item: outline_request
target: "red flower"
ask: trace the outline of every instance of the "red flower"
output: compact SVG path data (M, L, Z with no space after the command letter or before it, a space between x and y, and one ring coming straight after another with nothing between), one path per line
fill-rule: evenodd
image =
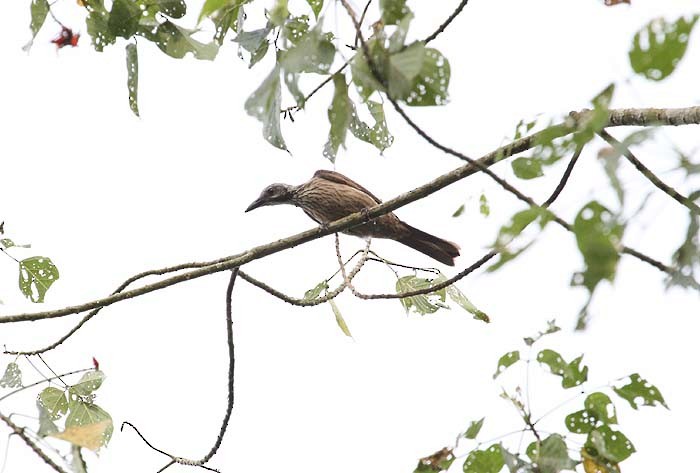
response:
M59 36L52 40L51 42L56 45L58 49L69 45L73 47L77 46L80 34L74 34L70 28L63 26Z

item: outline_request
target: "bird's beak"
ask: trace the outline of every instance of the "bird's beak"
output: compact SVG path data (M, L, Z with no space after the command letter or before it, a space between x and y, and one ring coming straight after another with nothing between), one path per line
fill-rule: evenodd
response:
M265 200L261 197L254 201L246 208L245 212L248 212L262 206L266 204Z

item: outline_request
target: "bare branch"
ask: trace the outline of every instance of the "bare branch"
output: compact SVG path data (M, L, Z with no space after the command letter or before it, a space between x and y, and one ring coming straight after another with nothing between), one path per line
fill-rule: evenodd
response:
M424 41L426 44L432 41L446 29L455 19L462 11L467 4L469 0L461 0L458 6L453 12L433 33L426 37Z
M700 215L700 207L692 200L678 192L677 190L665 183L648 168L631 152L630 148L616 139L603 129L598 134L618 152L625 156L629 162L633 164L642 174L658 188L681 204L688 208L690 212L696 215Z
M67 473L67 471L57 464L25 433L25 428L17 425L8 417L0 413L0 420L1 420L10 427L14 434L21 438L35 453L38 456L55 471L59 473Z

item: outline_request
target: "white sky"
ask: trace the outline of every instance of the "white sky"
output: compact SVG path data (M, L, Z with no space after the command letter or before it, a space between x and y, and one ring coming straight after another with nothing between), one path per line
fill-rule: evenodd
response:
M210 465L226 471L411 472L419 458L450 444L471 420L486 416L482 440L522 427L513 408L497 396L502 382L510 391L525 382L522 366L492 382L497 359L556 317L565 331L540 343L571 359L584 352L592 388L635 371L659 387L672 410L646 408L636 412L615 399L621 427L639 451L621 466L626 471L683 471L694 448L698 415L693 351L700 328L697 293L663 289L663 275L643 263L623 257L615 284L603 284L593 303L591 327L581 334L570 331L586 293L568 286L572 272L583 268L572 236L551 225L528 253L497 274L474 273L458 285L494 322L486 326L458 308L429 316L405 315L398 301L363 302L344 294L337 301L355 339L342 335L328 306L294 309L240 280L233 295L236 350L236 405L222 448ZM271 182L303 183L318 168L333 168L321 153L328 127L325 113L333 90L321 91L283 132L293 156L270 147L262 138L260 124L245 114L242 103L272 67L270 56L250 72L228 43L214 63L170 59L146 41L139 42L141 120L128 110L123 40L100 55L82 37L80 47L57 53L49 42L59 28L48 19L29 56L20 49L29 37L29 2L5 4L2 81L0 218L10 239L33 244L32 250L16 250L15 256L50 255L62 272L43 307L29 305L17 291L15 262L0 259L0 313L7 314L64 306L105 296L130 275L146 269L224 256L310 228L312 222L296 208L276 207L245 214L242 210ZM433 45L445 53L452 67L451 102L445 107L408 111L438 139L475 157L500 145L521 118L565 113L582 107L612 80L620 85L613 106L686 106L698 104L699 40L695 33L684 61L668 80L654 85L632 76L626 54L634 32L652 17L697 12L697 2L635 0L633 7L605 8L597 1L475 1ZM224 292L228 276L220 273L110 307L46 359L58 373L86 366L95 355L108 377L96 400L119 423L131 420L157 447L196 459L210 449L223 415L227 365L224 324ZM458 270L482 256L502 223L523 206L482 176L474 176L396 212L408 222L461 244ZM462 164L416 138L394 113L387 120L397 142L383 154L351 137L335 167L384 198L390 198ZM336 269L333 240L329 237L249 264L245 270L290 294L300 296ZM685 231L687 213L658 191L623 241L667 263ZM589 146L554 211L569 221L586 201L597 198L614 207L615 203L595 154L601 143ZM98 459L87 453L91 472L155 471L167 462L131 433L118 433ZM670 183L689 191L681 173L668 171L677 163L669 142L688 152L697 147L697 127L659 131L656 142L639 149L638 157ZM40 347L64 333L78 318L74 316L42 323L2 325L0 343L15 349ZM530 391L535 417L571 395L533 364ZM412 31L423 38L458 4L454 2L420 2ZM563 162L538 181L516 182L505 162L493 168L539 201L549 194L563 170ZM48 470L16 439L12 439L5 473ZM365 292L391 291L395 282L387 270L369 265L356 282ZM409 264L434 266L430 260L391 241L372 244L382 256ZM622 162L630 212L653 187ZM563 416L582 407L583 396L542 421L543 431L563 431ZM63 0L55 6L61 20L84 31L78 6ZM342 10L333 3L326 10L326 28L347 22ZM36 415L31 394L11 405L20 413ZM478 196L484 191L491 202L492 214L487 220L478 213ZM360 248L363 241L346 236L342 241L345 254ZM182 24L193 26L199 8L193 8ZM455 220L450 214L466 201L466 213ZM25 382L37 378L28 366ZM518 435L504 440L517 448ZM612 130L620 138L631 130Z

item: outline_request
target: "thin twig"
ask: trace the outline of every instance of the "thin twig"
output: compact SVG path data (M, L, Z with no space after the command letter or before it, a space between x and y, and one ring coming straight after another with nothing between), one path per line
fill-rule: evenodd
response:
M11 430L29 446L35 453L38 456L55 471L59 473L68 473L67 471L57 464L26 434L24 427L21 427L16 424L8 417L0 413L0 418L5 424L9 426Z
M597 133L618 152L625 156L629 162L633 164L641 174L643 174L651 183L681 204L688 208L690 212L696 215L700 215L700 207L692 200L678 192L676 189L665 183L640 161L632 152L629 147L619 141L609 134L606 130L603 129Z
M423 40L427 44L433 40L439 35L444 32L447 27L451 24L462 11L467 4L469 0L462 0L457 7L449 17L431 34Z
M148 447L157 452L170 458L169 462L158 471L161 472L173 465L177 463L182 465L199 467L214 472L219 472L215 469L205 465L215 454L221 445L230 420L234 403L234 379L235 363L232 320L232 293L236 278L239 272L239 268L233 268L230 277L226 292L226 322L227 342L229 358L228 381L228 390L227 405L225 413L219 433L212 447L206 455L198 460L193 460L173 455L152 445L140 432L134 425L129 422L123 422L121 428L122 431L125 424L131 427Z
M63 377L94 370L94 368L87 368L73 371L47 378L41 380L27 385L24 385L11 392L6 394L0 398L0 402L9 397L21 391L31 388L35 386L55 380Z

